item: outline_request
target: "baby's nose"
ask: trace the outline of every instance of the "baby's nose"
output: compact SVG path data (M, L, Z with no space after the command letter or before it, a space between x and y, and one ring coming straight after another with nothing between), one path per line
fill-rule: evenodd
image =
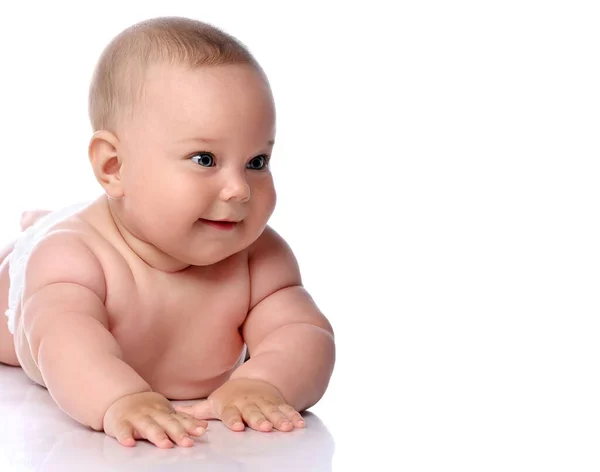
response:
M221 194L221 198L226 201L233 200L237 200L241 202L249 201L251 194L249 185L244 176L236 175L229 175L226 179Z

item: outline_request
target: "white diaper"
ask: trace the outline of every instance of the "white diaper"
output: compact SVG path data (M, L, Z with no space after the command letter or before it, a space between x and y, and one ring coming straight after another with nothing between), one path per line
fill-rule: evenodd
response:
M21 302L24 285L25 270L28 259L34 247L49 230L56 224L74 214L89 205L89 201L84 203L78 203L57 211L51 213L41 218L34 224L21 233L15 244L14 248L9 257L9 283L8 308L5 313L8 319L8 328L10 332L14 334L17 308Z

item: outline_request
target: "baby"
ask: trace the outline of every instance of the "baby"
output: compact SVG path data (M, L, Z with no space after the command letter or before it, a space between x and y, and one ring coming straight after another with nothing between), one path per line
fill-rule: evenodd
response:
M267 223L275 207L276 195L269 166L275 135L275 110L267 77L247 49L233 37L209 25L185 18L159 18L138 23L119 34L102 53L90 87L89 108L93 131L88 152L93 171L104 192L97 200L52 213L27 213L22 222L24 230L15 245L0 255L0 310L7 313L8 323L0 323L0 362L21 366L30 379L47 388L57 405L75 420L133 447L137 439L145 439L159 447L191 446L207 427L206 419L219 419L232 431L242 431L246 425L258 431L289 431L304 425L300 412L316 403L325 392L334 366L335 351L332 327L303 287L297 263L288 245ZM201 399L189 406L175 408L169 400Z

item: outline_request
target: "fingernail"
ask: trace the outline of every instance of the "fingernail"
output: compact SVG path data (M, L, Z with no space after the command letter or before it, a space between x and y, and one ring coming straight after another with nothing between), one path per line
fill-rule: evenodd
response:
M196 432L200 433L201 434L205 432L206 430L207 429L201 426L199 426L196 428Z

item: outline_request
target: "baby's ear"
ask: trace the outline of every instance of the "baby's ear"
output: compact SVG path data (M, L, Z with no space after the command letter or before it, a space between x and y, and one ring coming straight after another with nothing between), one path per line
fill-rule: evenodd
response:
M104 130L99 130L94 133L90 141L88 152L89 158L93 168L94 174L108 196L117 199L124 196L120 174L121 166L121 161L118 155L117 150L119 142L117 137L111 132Z

